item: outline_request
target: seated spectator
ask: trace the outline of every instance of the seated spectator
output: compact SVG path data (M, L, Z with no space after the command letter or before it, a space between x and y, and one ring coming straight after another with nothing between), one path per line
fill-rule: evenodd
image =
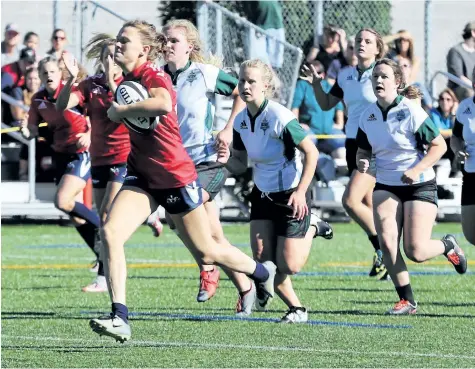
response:
M354 38L347 41L347 46L345 54L345 58L342 60L339 58L334 59L331 63L326 74L326 79L332 87L337 78L339 71L343 68L347 66L356 66L358 61L356 55L354 51Z
M463 37L463 41L450 49L447 56L447 68L448 72L456 76L471 86L472 86L471 73L475 66L475 21L467 24L464 28L462 36ZM474 95L473 89L463 87L451 81L448 82L448 87L453 90L459 101Z
M18 87L23 87L25 82L25 75L27 70L33 67L36 62L36 55L33 49L29 48L23 48L20 53L20 57L18 61L11 63L6 65L1 68L1 85L2 91L8 93L12 89Z
M417 79L420 69L420 60L415 54L413 37L408 31L404 30L400 30L397 34L390 35L383 37L383 41L388 49L386 57L396 61L400 56L409 60L412 66L411 73L409 77L406 81L411 86Z
M345 59L344 53L347 45L346 38L346 34L344 30L333 25L326 25L323 30L323 43L319 44L318 38L315 38L313 47L310 50L305 61L310 62L316 60L322 63L325 73L326 73L333 60L339 59L342 63Z
M323 111L318 104L309 78L301 75L296 85L291 109L301 124L305 129L313 134L323 134L328 135L343 134L344 117L343 106L341 102L335 107L327 111ZM345 139L319 139L316 143L319 150L324 153L328 154L335 158L340 158L345 157L345 153L344 149L345 143ZM314 61L310 64L314 65L319 73L324 74L322 62ZM321 82L324 91L328 92L331 88L330 84L325 80Z
M448 146L446 147L450 147L450 140L455 122L456 113L459 102L454 92L450 89L446 88L439 94L438 101L438 107L430 109L430 117L434 123L439 129ZM450 160L452 171L452 173L457 171L457 164L455 160L455 156L452 150L448 149L442 158Z
M408 83L407 82L408 86L412 86L417 87L421 91L422 95L422 101L421 105L428 113L433 105L433 103L431 95L427 88L422 84L418 82L413 83ZM399 56L396 60L403 73L404 77L406 81L410 80L412 73L412 64L410 60L406 58Z
M67 39L65 31L62 29L55 29L53 32L51 40L52 48L47 52L47 56L55 56L58 61L61 57L63 52L64 51L67 44Z
M1 65L2 67L8 64L15 62L19 59L20 52L23 47L20 43L20 34L18 26L14 23L6 24L5 30L4 39L1 43L1 50L2 54L1 59Z

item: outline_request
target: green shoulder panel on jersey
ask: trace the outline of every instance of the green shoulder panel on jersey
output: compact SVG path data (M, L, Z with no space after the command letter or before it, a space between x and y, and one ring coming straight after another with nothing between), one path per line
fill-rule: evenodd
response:
M366 134L361 128L359 128L357 133L356 142L358 147L364 150L372 151L372 147L371 144L370 144Z
M440 135L440 131L439 130L432 120L428 117L427 117L417 130L415 134L416 138L417 141L419 145L427 145L431 143L436 137Z
M463 124L456 119L454 125L452 132L455 137L463 138Z
M234 150L242 151L246 150L245 146L242 140L240 133L233 129L233 139L232 146Z
M295 147L299 145L302 140L307 136L307 133L302 127L296 119L291 120L284 128L282 132L281 137L286 147L289 146Z
M217 77L215 89L215 93L221 95L227 96L231 96L238 83L238 80L234 77L220 69Z

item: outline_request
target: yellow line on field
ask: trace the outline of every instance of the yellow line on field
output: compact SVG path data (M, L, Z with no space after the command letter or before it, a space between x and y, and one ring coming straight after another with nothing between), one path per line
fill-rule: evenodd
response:
M369 262L331 262L327 263L319 264L320 267L335 267L356 266L369 266L373 265ZM426 265L447 266L449 262L445 261L429 261L425 262L422 264L409 261L406 260L406 264L415 265ZM475 261L473 260L469 260L467 261L468 265L475 265Z
M91 264L40 264L36 265L3 265L2 269L18 270L31 269L82 269L89 268ZM137 263L133 264L127 264L128 268L187 268L196 267L196 264L190 263L168 263L164 264L154 263Z

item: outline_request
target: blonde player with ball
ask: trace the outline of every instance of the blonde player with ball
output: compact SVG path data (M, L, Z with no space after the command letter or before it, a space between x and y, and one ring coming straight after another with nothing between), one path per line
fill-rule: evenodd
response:
M159 205L163 206L171 217L185 243L193 246L204 264L217 264L250 277L260 289L272 296L276 266L271 262L259 263L231 245L218 245L211 235L210 224L202 199L202 190L197 181L195 166L182 144L175 108L176 96L169 76L151 64L164 53L165 37L156 31L155 26L144 21L137 20L124 23L116 38L115 61L122 69L125 75L123 84L118 89L124 88L132 94L146 90L148 96L135 103L120 105L114 102L108 111L108 118L117 123L127 122L127 126L136 128L129 129L131 148L127 163L128 174L120 191L115 198L106 221L101 231L104 251L104 264L112 306L112 314L89 321L94 332L111 337L122 342L131 339L131 329L128 320L128 308L126 302L126 285L127 271L124 244L136 230ZM150 118L150 128L138 127L146 117Z

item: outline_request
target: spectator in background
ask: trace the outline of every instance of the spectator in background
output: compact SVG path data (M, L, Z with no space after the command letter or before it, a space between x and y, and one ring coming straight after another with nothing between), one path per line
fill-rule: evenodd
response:
M243 1L242 4L247 19L251 22L263 29L268 33L274 36L277 40L285 42L285 31L283 22L282 9L279 1ZM276 42L276 40L251 29L249 33L249 40L248 44L249 50L249 59L253 59L258 58L270 65L275 69L279 69L283 66L284 52L284 47L282 43Z
M1 44L1 50L2 54L1 59L1 63L2 67L6 65L14 62L19 59L20 52L23 47L20 43L20 35L18 26L13 23L9 23L5 28L4 39Z
M326 74L326 79L331 86L335 83L338 74L341 69L347 66L357 66L358 60L354 51L354 38L348 40L344 59L337 58L332 61L330 65Z
M36 55L34 50L30 48L23 48L20 53L19 60L12 63L6 65L1 68L1 84L3 92L9 93L11 89L18 87L22 87L24 84L26 71L32 67L36 62Z
M25 47L28 47L34 50L36 54L38 54L39 42L39 37L37 33L29 31L31 32L26 33L26 35L24 37L23 43ZM41 58L37 58L38 60Z
M322 135L323 134L328 135L343 134L344 116L344 108L342 103L340 102L334 107L326 111L322 110L317 101L312 86L312 78L302 74L297 82L292 103L291 109L304 129L314 134ZM321 139L316 142L318 150L327 154L335 158L345 158L345 139ZM309 64L314 66L320 75L324 75L322 63L315 60ZM324 79L321 82L322 88L326 93L331 89L331 85Z
M464 41L451 48L448 53L447 58L447 68L448 72L458 77L465 82L472 86L471 73L475 66L475 21L466 24L462 36ZM474 95L473 89L468 89L450 81L449 80L448 87L454 91L459 101Z
M396 33L397 34L389 35L382 38L387 48L387 52L386 57L395 61L401 57L405 58L409 60L412 66L410 75L406 79L406 83L409 85L413 85L416 80L420 70L420 60L415 54L414 47L414 43L412 35L406 30L401 30Z
M430 109L429 116L438 128L448 147L450 147L450 140L452 136L452 130L455 123L456 113L458 108L459 102L454 92L450 89L446 88L439 94L438 101L438 107ZM446 159L450 160L452 170L452 174L457 171L457 164L455 161L455 156L452 150L447 150L441 159Z
M422 98L421 105L428 113L432 107L433 103L431 94L425 86L418 82L413 83L408 83L407 86L413 86L418 88L422 94ZM413 67L410 59L399 56L396 60L403 73L404 77L406 81L410 80L412 75Z
M67 44L67 39L65 31L62 29L55 29L53 32L51 40L52 45L51 49L47 52L47 56L54 56L59 61L61 57L64 50L65 52L65 48Z
M323 44L319 44L319 40L316 36L314 40L314 45L310 50L306 59L308 63L316 60L322 63L325 73L328 69L333 60L338 59L342 62L346 59L344 53L347 45L346 38L346 34L344 30L334 25L329 24L323 28Z

